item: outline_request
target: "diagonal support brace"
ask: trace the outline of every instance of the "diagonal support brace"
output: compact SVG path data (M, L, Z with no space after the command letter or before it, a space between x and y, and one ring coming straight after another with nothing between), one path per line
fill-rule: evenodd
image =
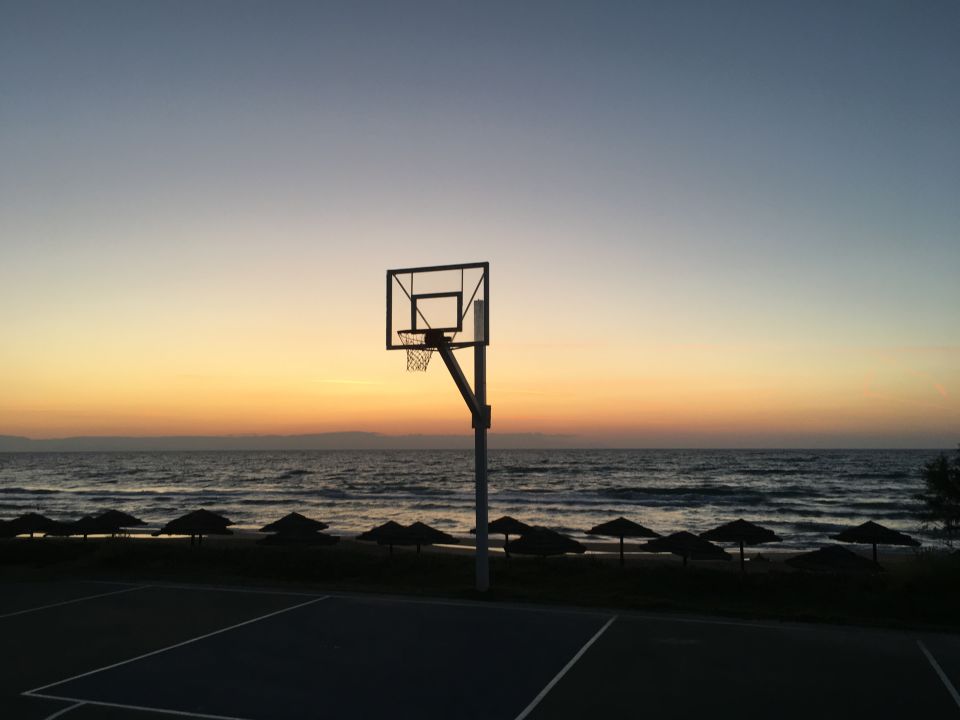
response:
M442 341L437 343L436 348L444 362L471 413L473 420L473 427L490 427L490 405L480 405L449 345ZM478 418L481 422L478 425Z

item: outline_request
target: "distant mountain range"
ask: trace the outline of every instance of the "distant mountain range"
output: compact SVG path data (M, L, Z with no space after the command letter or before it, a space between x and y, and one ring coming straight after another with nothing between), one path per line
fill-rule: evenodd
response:
M0 435L0 452L136 451L308 450L447 449L473 449L474 435L388 435L366 432L333 432L327 433L292 435L193 436L127 437L121 436L84 436L50 439L34 439L18 436ZM494 449L539 449L596 447L597 445L574 435L557 435L534 433L490 433L489 446Z

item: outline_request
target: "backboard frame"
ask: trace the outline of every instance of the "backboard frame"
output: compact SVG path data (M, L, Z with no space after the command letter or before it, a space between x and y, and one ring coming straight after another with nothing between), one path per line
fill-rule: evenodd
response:
M398 333L412 331L423 332L429 329L453 335L447 344L452 349L489 345L490 336L489 287L489 262L475 262L470 263L391 269L386 272L386 350L428 349L428 344L414 345L402 343ZM448 298L456 301L457 322L455 327L432 327L423 315L418 312L417 302L422 299L437 299ZM447 273L461 271L461 286L459 290L450 289L437 292L415 293L413 280L417 276L428 276L432 273ZM466 339L456 336L464 331L464 319L471 311L475 312L477 299L482 300L482 338L477 338L479 328L474 328L474 335ZM403 327L398 326L399 320L395 317L394 296L397 286L402 292L401 301L410 303L409 326ZM476 270L480 273L479 280L466 286L462 283L467 271L474 271L472 277L476 278ZM409 285L404 285L403 276L407 276ZM399 317L406 319L406 313L401 313ZM418 322L418 315L423 322Z

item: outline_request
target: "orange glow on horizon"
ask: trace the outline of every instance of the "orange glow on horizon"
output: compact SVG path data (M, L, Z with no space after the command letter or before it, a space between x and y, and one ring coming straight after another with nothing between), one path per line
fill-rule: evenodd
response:
M542 354L519 346L490 350L489 398L494 408L494 432L578 435L595 442L638 444L669 437L762 437L772 434L894 434L906 424L913 432L941 432L960 420L960 406L946 388L956 380L936 373L944 361L942 350L926 353L930 371L917 372L913 367L924 360L912 357L910 370L872 350L669 347L645 348L618 357L641 359L633 365L608 363L587 352L583 358L573 352L566 363L542 366ZM221 354L177 363L142 352L133 363L130 349L111 366L103 356L76 357L69 363L52 360L21 367L21 382L0 401L0 433L42 438L75 435L193 435L298 434L362 430L387 434L469 434L471 420L443 365L437 361L425 375L405 373L403 355L370 349L326 362L318 348L293 361L277 348L259 349L231 359ZM604 367L577 367L585 358ZM460 354L469 378L469 353Z

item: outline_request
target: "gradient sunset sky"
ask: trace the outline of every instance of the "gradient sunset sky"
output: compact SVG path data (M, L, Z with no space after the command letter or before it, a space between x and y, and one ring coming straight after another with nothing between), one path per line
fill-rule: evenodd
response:
M45 2L0 2L0 433L31 436L286 433L363 430L391 433L470 433L470 417L440 361L425 375L407 375L403 355L384 351L384 272L387 268L487 260L491 262L491 344L488 357L494 432L573 433L591 442L640 447L952 447L960 440L960 8L956 1L640 2Z

